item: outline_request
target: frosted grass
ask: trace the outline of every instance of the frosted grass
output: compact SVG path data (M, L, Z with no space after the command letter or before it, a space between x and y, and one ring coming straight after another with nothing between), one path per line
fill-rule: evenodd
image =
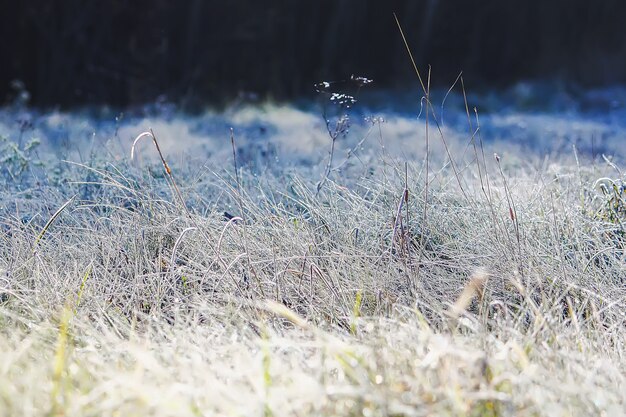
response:
M520 111L518 105L480 114L481 135L473 144L465 113L458 111L458 98L451 97L439 130L430 123L430 173L424 167L426 133L423 115L375 106L352 109L350 131L338 138L335 158L321 187L330 145L324 120L314 108L270 104L240 107L193 116L151 109L121 116L109 111L61 113L7 109L0 111L0 135L4 136L0 222L0 415L61 415L257 415L420 416L427 415L576 416L625 414L626 253L624 247L626 196L619 143L622 119L576 105L537 112ZM138 141L135 161L129 161L133 138L152 127L173 175L166 175L151 141ZM234 170L229 128L234 128L238 172ZM35 137L42 145L25 149ZM608 113L622 111L610 103Z

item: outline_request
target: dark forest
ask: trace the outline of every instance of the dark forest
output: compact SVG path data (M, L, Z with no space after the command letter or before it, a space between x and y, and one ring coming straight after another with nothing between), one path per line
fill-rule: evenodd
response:
M187 103L219 103L244 93L277 99L288 99L312 94L314 82L342 79L356 73L374 79L378 88L401 88L416 81L392 13L398 15L420 68L433 67L433 84L450 85L461 70L474 85L502 86L525 79L555 79L586 87L626 82L626 52L622 37L626 3L615 0L596 2L591 8L585 0L555 1L518 1L486 0L475 2L457 0L383 1L360 0L278 1L261 2L248 0L212 1L57 1L3 2L1 27L3 64L0 68L0 98L5 105L24 90L29 92L30 104L40 106L56 105L69 106L105 103L124 106L164 99Z

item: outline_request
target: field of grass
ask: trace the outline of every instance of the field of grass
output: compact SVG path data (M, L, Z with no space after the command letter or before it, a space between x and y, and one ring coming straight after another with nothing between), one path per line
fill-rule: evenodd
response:
M173 134L177 121L149 120L158 141L146 134L133 146L133 139L145 129L130 122L116 127L109 140L64 156L74 162L40 162L30 131L15 129L4 137L0 216L0 416L612 416L626 415L626 177L609 157L579 155L573 150L549 154L501 142L484 143L472 126L466 137L426 124L371 119L364 136L343 149L339 137L332 163L327 162L334 125L288 139L292 125L270 132L282 148L270 151L223 129L221 146L204 160ZM240 111L232 117L235 125L276 116L277 111L262 114ZM304 115L291 109L285 119L314 130ZM185 139L201 142L203 133L186 131ZM65 123L78 125L82 117L66 117ZM160 143L166 165L162 163L154 143ZM58 115L40 115L57 123ZM308 152L319 156L297 159Z

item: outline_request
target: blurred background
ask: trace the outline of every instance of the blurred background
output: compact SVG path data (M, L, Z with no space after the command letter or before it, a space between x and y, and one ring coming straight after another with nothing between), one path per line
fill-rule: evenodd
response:
M0 8L1 61L0 70L0 100L4 105L20 99L36 106L71 107L92 104L127 106L162 100L172 101L190 107L222 103L241 97L290 99L314 95L314 83L349 78L353 73L373 79L377 88L394 90L417 83L392 14L397 12L419 67L425 73L432 64L434 85L451 86L461 69L474 90L481 87L504 87L521 80L555 80L566 85L597 87L626 82L626 44L623 40L626 5L625 1L551 0L508 1L504 0L378 0L271 0L196 0L178 1L156 0L112 0L102 1L52 0L2 1Z

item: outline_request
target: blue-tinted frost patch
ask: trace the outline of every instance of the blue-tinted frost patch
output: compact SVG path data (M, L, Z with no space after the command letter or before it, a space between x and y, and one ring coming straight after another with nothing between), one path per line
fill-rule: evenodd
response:
M65 159L86 162L98 157L113 163L128 162L133 139L144 131L152 128L171 163L194 161L217 170L228 168L232 160L230 128L234 130L239 165L260 171L293 166L323 169L332 141L319 103L298 106L278 105L241 106L220 112L208 111L200 115L185 115L168 109L167 113L149 112L149 117L138 114L118 114L111 111L44 112L10 108L0 110L0 133L6 177L6 163L13 158L23 158L27 162ZM626 136L626 90L622 88L587 91L574 96L532 84L521 84L502 93L470 96L470 127L462 98L459 94L450 94L441 108L445 91L432 94L437 121L431 117L429 135L432 152L443 154L442 134L453 155L463 155L478 125L473 107L477 107L480 126L480 138L493 150L503 154L514 149L545 154L573 153L574 145L580 154L590 156L611 155L623 161ZM327 117L330 127L345 114L347 128L338 135L335 145L335 165L340 166L350 154L352 164L362 164L383 154L413 160L422 160L425 150L425 108L420 105L419 94L400 97L391 94L377 93L361 96L354 106L335 106ZM148 140L137 145L139 163L156 161L157 155ZM33 146L33 140L40 141L40 146Z

